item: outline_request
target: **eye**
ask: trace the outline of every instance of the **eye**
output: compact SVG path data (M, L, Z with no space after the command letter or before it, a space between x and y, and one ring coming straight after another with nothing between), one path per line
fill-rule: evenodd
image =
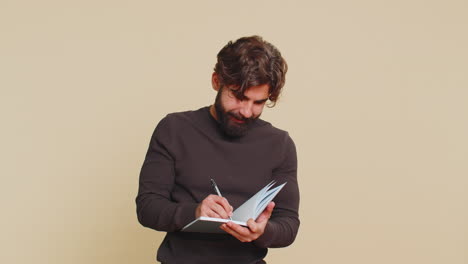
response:
M230 88L229 90L229 94L228 94L232 99L232 97L235 98L240 101L243 101L247 99L243 94L237 93L237 90Z
M235 97L237 98L238 96L235 89L229 88L228 91L228 95L231 97Z

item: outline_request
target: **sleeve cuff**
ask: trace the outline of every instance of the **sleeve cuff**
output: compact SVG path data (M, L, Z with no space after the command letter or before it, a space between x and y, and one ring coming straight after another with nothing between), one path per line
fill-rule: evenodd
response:
M275 234L276 232L275 231L276 229L274 224L271 220L267 223L264 233L256 240L252 242L258 247L263 248L268 248L271 243L271 241L274 241Z
M198 205L197 203L182 203L184 204L179 204L176 210L176 212L173 219L174 219L174 223L177 230L180 230L186 225L194 220L195 220L195 211Z

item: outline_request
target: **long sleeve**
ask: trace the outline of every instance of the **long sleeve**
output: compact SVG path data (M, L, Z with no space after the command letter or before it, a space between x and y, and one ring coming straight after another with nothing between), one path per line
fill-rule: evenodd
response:
M178 203L171 200L171 192L174 186L175 172L175 167L173 155L170 151L171 137L171 132L170 123L166 116L158 125L153 133L143 166L140 173L138 194L136 200L138 221L144 226L160 231L174 231L179 230L185 225L194 219L197 204L192 202Z
M262 236L255 240L254 244L259 247L265 248L270 247L285 247L293 243L296 237L300 223L298 214L299 202L299 191L297 179L297 162L296 149L294 143L290 137L286 135L284 143L283 161L279 167L273 170L273 179L279 183L288 182L283 189L274 200L275 202L275 208Z
M136 200L138 221L144 226L160 231L167 231L166 236L158 251L158 260L164 263L179 262L190 263L202 258L205 263L259 263L267 253L267 247L285 247L293 242L298 231L299 223L298 213L299 195L297 180L297 163L295 146L287 132L276 128L267 122L259 119L255 122L245 136L238 138L227 138L220 129L219 125L209 112L209 106L198 110L170 114L160 121L152 136L140 174L138 194ZM209 179L214 178L231 205L235 208L241 205L262 187L273 179L278 183L288 182L274 199L276 205L263 235L251 243L243 243L228 234L216 234L179 232L184 226L194 220L196 207L213 191Z

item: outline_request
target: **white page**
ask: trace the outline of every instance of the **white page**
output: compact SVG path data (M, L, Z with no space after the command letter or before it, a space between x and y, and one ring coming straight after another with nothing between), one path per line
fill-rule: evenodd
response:
M265 193L264 197L263 198L258 204L256 210L255 208L255 212L254 219L255 219L264 211L267 206L279 192L284 186L287 183L285 183L272 189Z
M219 228L223 223L232 222L243 226L247 226L246 222L232 221L230 219L226 219L207 217L200 217L193 221L189 224L184 227L181 231L187 232L191 232L214 233L222 233L226 234L227 233L223 230Z
M255 217L255 213L258 201L259 201L268 189L275 182L270 182L268 185L263 188L252 197L234 211L233 214L232 219L237 221L246 222L251 218L256 219Z
M261 214L268 204L277 194L284 186L286 183L269 190L276 182L272 181L253 196L233 212L232 220L228 219L215 218L209 217L200 217L190 223L183 228L182 231L191 232L218 233L225 233L222 229L218 228L223 224L231 221L235 223L243 226L247 226L246 222L251 218L255 220Z

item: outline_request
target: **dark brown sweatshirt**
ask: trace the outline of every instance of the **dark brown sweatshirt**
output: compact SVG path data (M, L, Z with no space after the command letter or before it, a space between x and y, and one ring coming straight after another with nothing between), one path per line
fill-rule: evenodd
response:
M290 245L295 239L299 225L298 211L299 201L299 193L297 179L297 163L295 146L288 133L274 127L269 123L259 119L253 123L251 128L245 136L233 139L225 136L220 129L217 122L209 112L209 106L197 110L170 114L160 121L153 134L140 175L138 195L136 199L138 221L144 226L167 233L158 251L157 259L163 263L262 263L269 247L284 247ZM180 232L181 228L195 219L195 209L204 198L213 192L210 182L211 177L215 180L223 195L235 209L272 180L280 184L288 182L274 199L276 205L263 235L253 242L243 243L228 234L209 234Z

